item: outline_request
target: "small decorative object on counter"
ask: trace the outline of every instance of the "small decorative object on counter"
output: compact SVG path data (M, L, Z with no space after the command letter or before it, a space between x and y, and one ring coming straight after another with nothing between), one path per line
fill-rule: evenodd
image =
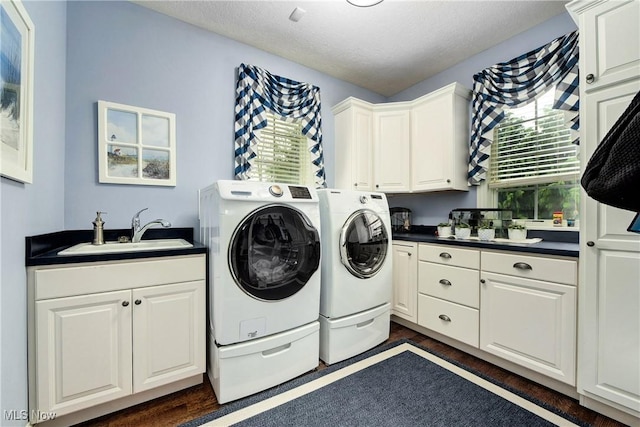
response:
M101 217L101 214L106 214L106 212L102 212L98 211L95 220L92 222L94 226L94 237L92 243L94 245L104 245L104 222Z
M460 223L455 225L455 237L458 239L469 239L471 234L471 229L469 225L469 224L464 223Z
M570 227L574 227L575 225L575 219L570 218L568 219L567 220L567 226Z
M564 215L562 211L558 211L553 213L553 225L559 227L563 225L563 219Z
M511 224L508 229L508 236L510 240L525 240L527 237L527 231L525 226L521 224Z
M450 237L452 233L451 232L451 224L447 222L443 222L439 224L438 223L437 229L438 237Z
M495 238L495 228L491 225L487 224L483 224L478 230L478 236L479 240L483 241L487 241L494 240Z

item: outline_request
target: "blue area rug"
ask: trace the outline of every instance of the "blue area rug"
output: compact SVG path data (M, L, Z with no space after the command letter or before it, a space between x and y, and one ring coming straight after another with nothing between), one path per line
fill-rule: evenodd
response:
M558 411L506 387L486 382L491 380L455 362L444 360L407 339L380 347L322 370L308 374L266 391L225 405L218 411L181 425L187 427L205 425L266 426L394 426L522 426L587 425Z

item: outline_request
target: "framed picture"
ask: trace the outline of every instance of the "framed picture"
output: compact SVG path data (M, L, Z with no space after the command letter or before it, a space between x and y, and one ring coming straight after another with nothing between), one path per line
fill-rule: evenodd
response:
M176 186L176 139L175 114L105 101L98 101L98 127L99 183L169 186Z
M5 177L25 183L33 183L33 92L34 42L34 26L22 4L19 0L9 0L0 2L0 66L1 85L0 90L0 174Z

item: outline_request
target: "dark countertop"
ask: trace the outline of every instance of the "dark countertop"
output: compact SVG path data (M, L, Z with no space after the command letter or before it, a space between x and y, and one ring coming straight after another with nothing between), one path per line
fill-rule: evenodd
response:
M25 260L26 266L30 266L94 262L134 259L207 253L207 248L193 239L193 228L153 228L146 231L143 240L166 239L183 239L193 244L193 248L157 250L83 255L57 255L60 251L80 243L91 242L93 238L93 230L70 230L26 237L26 253ZM132 230L126 229L119 229L115 230L104 230L105 241L116 241L121 236L130 236Z
M408 232L394 232L392 236L392 240L400 240L425 243L441 244L446 245L518 252L522 252L538 254L571 257L579 258L579 244L577 238L578 232L554 231L543 231L529 230L528 234L528 238L543 238L541 242L530 244L476 241L472 240L457 240L453 237L449 238L438 238L435 234L436 227L422 226L417 226L416 229Z

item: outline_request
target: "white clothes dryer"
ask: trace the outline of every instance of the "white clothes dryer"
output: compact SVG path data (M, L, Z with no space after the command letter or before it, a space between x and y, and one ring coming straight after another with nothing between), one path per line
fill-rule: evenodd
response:
M320 201L322 236L322 252L320 316L320 358L328 365L356 355L388 339L392 293L391 227L388 203L384 193L329 189L317 190Z
M208 373L219 403L237 399L283 382L318 366L319 325L318 320L321 278L320 214L317 192L311 187L248 181L222 180L200 191L199 217L200 221L200 239L209 249L209 356Z

